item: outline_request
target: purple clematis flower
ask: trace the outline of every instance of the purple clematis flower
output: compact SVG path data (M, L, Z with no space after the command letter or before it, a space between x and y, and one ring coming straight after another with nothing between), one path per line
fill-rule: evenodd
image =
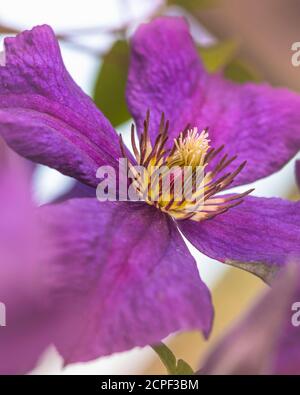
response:
M57 308L53 295L54 285L52 280L53 276L53 254L56 255L55 240L51 240L51 235L39 220L38 211L32 202L30 181L32 169L28 164L5 146L2 140L0 140L0 211L1 218L0 227L0 374L25 374L35 367L43 351L58 338L68 337L73 323L73 316L78 316L78 312L73 304L66 306L61 304L68 299L60 298L60 307Z
M272 289L268 290L244 317L229 330L228 334L221 338L212 351L206 358L199 373L206 374L300 374L300 333L299 329L300 323L300 276L299 265L295 266L289 266L279 274L272 285Z
M24 164L7 150L2 150L0 154L0 213L1 217L0 230L0 348L0 374L19 374L26 373L34 367L41 353L53 340L54 320L47 315L46 311L47 301L45 297L43 283L45 263L49 256L49 252L43 257L43 241L41 229L37 223L34 208L31 202L29 183L29 173Z
M127 151L109 122L74 82L64 67L57 41L50 27L42 26L5 40L5 56L0 69L0 132L11 147L26 158L52 167L94 188L97 184L96 171L103 164L118 169L118 158L126 156L132 164L166 163L170 165L202 165L207 167L203 210L192 206L187 215L184 201L179 205L159 199L155 205L150 202L100 202L93 198L70 199L64 203L41 208L40 217L51 234L51 250L55 250L52 274L52 297L59 309L61 298L76 307L80 314L75 317L68 338L55 342L66 363L89 360L104 355L154 343L176 330L201 329L206 336L210 331L213 313L209 291L199 277L196 265L183 240L179 230L201 251L214 258L227 263L244 262L263 276L265 267L275 269L284 266L288 254L300 256L299 230L300 204L281 200L247 197L242 205L236 206L250 191L237 195L215 195L230 185L247 183L275 172L294 156L300 146L300 135L298 130L300 97L286 90L251 84L235 85L219 76L209 76L204 70L184 20L176 18L160 18L139 28L133 37L127 96L129 107L136 121L140 138L137 146L132 132L134 159ZM239 166L234 165L233 160L237 154L242 160ZM224 143L229 156L221 156L221 147ZM197 132L209 124L210 131ZM151 115L143 119L149 107ZM140 180L139 188L146 185ZM249 165L244 169L245 159Z

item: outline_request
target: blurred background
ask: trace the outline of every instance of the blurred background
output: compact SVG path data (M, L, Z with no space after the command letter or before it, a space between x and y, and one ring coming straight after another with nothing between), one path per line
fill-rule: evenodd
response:
M291 62L292 52L291 47L294 42L300 41L300 0L94 0L76 1L58 0L47 1L29 0L10 0L0 9L0 27L1 47L3 37L34 26L46 23L52 26L60 39L63 57L67 68L76 82L89 94L126 140L131 120L127 110L124 95L129 54L128 39L138 25L160 14L183 15L188 19L201 56L209 72L217 72L224 68L226 77L241 83L248 80L258 81L264 80L274 85L282 85L300 92L300 67L294 67ZM198 263L201 276L212 290L216 313L215 324L212 337L205 343L199 333L186 333L170 336L166 342L178 358L183 358L195 369L207 351L217 339L253 301L264 287L261 281L246 272L226 267L204 256L189 246ZM62 369L62 361L54 349L47 350L33 374L112 374L165 373L164 368L152 350L147 347L104 358L85 364L75 364ZM51 201L72 188L72 180L40 165L34 172L33 192L36 200L40 205ZM277 174L255 183L255 196L275 196L292 199L299 199L295 181L293 161Z

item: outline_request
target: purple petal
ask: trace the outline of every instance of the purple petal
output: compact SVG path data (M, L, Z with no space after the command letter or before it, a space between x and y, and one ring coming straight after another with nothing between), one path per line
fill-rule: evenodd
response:
M233 156L238 155L240 162L247 160L247 166L237 179L236 184L248 183L273 173L278 170L298 152L300 147L300 134L299 130L300 118L300 96L285 89L272 88L266 84L237 84L225 79L220 75L207 75L201 62L185 21L181 18L163 17L143 25L137 31L132 40L132 52L127 91L128 104L140 130L147 108L151 110L152 121L151 126L151 133L153 140L157 133L161 112L165 112L166 117L170 120L170 143L187 125L196 126L201 130L208 126L212 145L217 148L225 143L227 152Z
M300 189L300 160L297 160L296 163L295 167L296 175L296 180L299 187Z
M300 257L300 202L285 201L277 198L269 198L247 197L242 204L210 220L201 222L186 221L178 222L179 228L192 244L202 252L212 258L222 262L243 268L254 273L269 282L280 267L284 266L289 258Z
M30 198L29 175L27 169L14 162L16 158L6 151L6 156L1 155L0 186L0 302L5 304L6 326L0 326L0 374L22 374L31 370L35 365L41 353L51 342L54 321L45 315L45 307L43 303L43 289L41 285L42 269L41 265L43 261L41 252L45 252L43 241ZM0 320L3 325L3 318L1 314Z
M31 168L18 156L6 147L0 146L0 271L0 303L5 303L0 305L0 374L25 374L35 367L42 353L54 340L58 335L63 338L68 336L70 328L68 320L69 316L65 314L61 317L59 309L49 298L49 289L52 289L52 283L49 278L49 263L55 259L55 241L50 234L39 221L36 209L31 202ZM5 306L6 320L2 316L4 306ZM76 305L72 309L72 313L76 312ZM5 320L7 326L1 326Z
M268 291L254 306L241 321L232 328L227 335L222 338L208 356L201 370L201 374L300 374L300 334L299 327L292 326L292 318L293 312L291 308L294 303L300 300L300 278L299 267L288 267L273 284L273 289Z
M276 374L300 374L300 333L299 329L300 321L300 317L299 313L300 307L300 281L299 260L298 263L298 272L292 271L293 278L289 282L285 280L285 288L281 294L279 293L277 288L274 289L273 296L274 296L273 303L274 306L278 305L279 298L285 298L289 293L291 296L287 308L284 312L284 319L281 323L280 328L281 329L273 365L271 370Z
M50 166L93 186L97 184L95 174L98 167L104 164L116 166L116 160L119 156L119 148L117 135L109 122L96 107L91 100L75 83L65 68L62 59L58 43L52 30L48 25L36 27L30 31L26 31L13 38L5 38L5 65L0 67L0 127L1 133L11 147L24 156L34 161Z
M131 42L131 57L126 94L129 108L137 124L139 132L141 131L147 110L151 110L151 127L150 131L153 141L156 136L162 111L170 121L170 142L191 121L195 121L187 114L194 105L194 96L197 92L200 79L208 79L200 61L186 23L183 18L160 17L147 24L142 24L135 33Z
M53 290L51 298L60 307L60 298L69 299L71 305L80 307L81 311L75 318L68 337L57 341L58 348L67 363L85 361L116 352L127 350L133 347L156 343L172 332L180 330L200 329L208 336L212 320L212 307L209 292L200 279L196 265L173 222L156 209L140 203L101 203L94 199L73 199L61 204L43 208L44 220L59 240L60 246L57 250L56 263L53 268Z

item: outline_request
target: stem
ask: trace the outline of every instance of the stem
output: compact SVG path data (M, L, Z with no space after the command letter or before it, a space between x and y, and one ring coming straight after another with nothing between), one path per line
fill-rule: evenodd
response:
M87 53L94 56L101 57L105 55L105 53L94 49L86 45L79 43L74 40L75 37L88 35L101 34L109 34L115 36L122 35L120 36L125 37L128 30L135 24L141 22L141 18L137 18L126 21L117 27L113 27L97 26L82 28L74 29L63 32L56 34L56 36L59 40L67 43L79 50ZM151 19L160 14L164 12L166 6L165 2L159 3L150 14L145 19ZM20 30L0 23L0 34L16 34L20 33Z

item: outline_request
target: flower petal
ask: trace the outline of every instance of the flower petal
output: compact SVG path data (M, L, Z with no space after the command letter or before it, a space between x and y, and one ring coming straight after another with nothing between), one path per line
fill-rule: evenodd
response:
M42 208L44 221L58 238L60 247L57 251L53 273L53 291L51 299L55 301L55 306L60 306L59 298L69 299L72 306L80 306L80 321L76 315L68 337L57 341L58 348L67 363L85 361L138 346L156 343L172 332L179 330L200 329L207 335L210 331L212 318L212 309L209 291L200 279L196 265L173 222L157 210L144 204L112 202L100 203L96 199L82 198Z
M220 75L210 75L205 71L189 32L188 26L182 18L163 17L143 25L137 31L132 40L132 51L127 90L127 101L140 131L147 108L151 110L152 119L151 126L152 140L157 134L161 112L165 112L166 118L170 120L170 143L188 125L196 126L201 130L209 126L211 145L217 148L225 143L227 153L233 156L238 155L240 161L247 160L247 166L237 178L235 184L248 183L273 173L278 170L298 152L300 147L300 134L299 130L300 116L300 96L285 89L272 88L266 84L237 84L225 79Z
M34 161L56 168L65 174L73 176L84 182L93 186L97 184L95 174L98 167L104 164L116 166L116 160L119 156L118 137L109 122L96 107L91 100L75 83L65 68L62 59L58 43L52 30L48 25L35 27L30 31L25 31L15 37L5 39L5 65L0 66L0 127L1 133L11 147L24 156Z
M33 369L40 355L51 342L54 322L45 313L45 308L41 308L44 291L40 281L42 274L41 265L43 242L30 198L29 171L21 160L7 150L5 154L0 152L0 214L1 218L0 225L0 367L0 374L23 374Z
M292 374L300 374L300 333L299 328L292 325L291 318L293 314L291 307L295 301L299 301L300 293L300 284L299 267L288 267L273 284L273 289L266 292L264 296L260 299L241 321L232 328L227 335L222 338L208 356L200 372L202 374Z
M39 221L36 208L31 201L31 169L26 162L4 145L0 144L0 287L0 374L25 374L32 370L36 365L42 353L59 336L64 338L69 336L70 326L68 319L69 315L61 315L59 310L49 297L49 290L54 288L48 276L49 270L48 266L56 252L55 238L45 229ZM72 314L76 313L76 305L72 309Z
M183 18L160 17L149 23L140 25L133 37L131 43L131 56L126 95L129 108L138 126L138 131L142 130L143 122L148 108L151 113L150 133L154 141L158 130L162 111L170 121L169 133L172 140L190 121L194 121L187 112L190 112L194 104L194 96L197 92L200 78L206 79L204 68L200 61L193 42L191 38L187 24Z
M247 197L242 204L210 220L200 222L186 221L178 222L179 228L192 244L202 252L212 258L222 262L243 268L257 275L268 282L272 279L277 270L286 264L289 257L300 258L300 202L285 201L278 198L269 198Z
M275 374L289 374L300 375L300 333L299 329L300 321L300 317L299 313L300 307L300 278L299 261L296 261L296 265L292 271L291 269L291 275L293 276L293 280L285 281L285 289L282 293L278 292L278 288L274 289L273 296L274 296L273 305L275 306L280 303L278 302L279 298L285 298L289 292L288 288L290 288L290 292L291 296L287 308L284 312L285 316L280 325L280 336L278 340L278 345L275 352L274 362L272 368L272 372Z

